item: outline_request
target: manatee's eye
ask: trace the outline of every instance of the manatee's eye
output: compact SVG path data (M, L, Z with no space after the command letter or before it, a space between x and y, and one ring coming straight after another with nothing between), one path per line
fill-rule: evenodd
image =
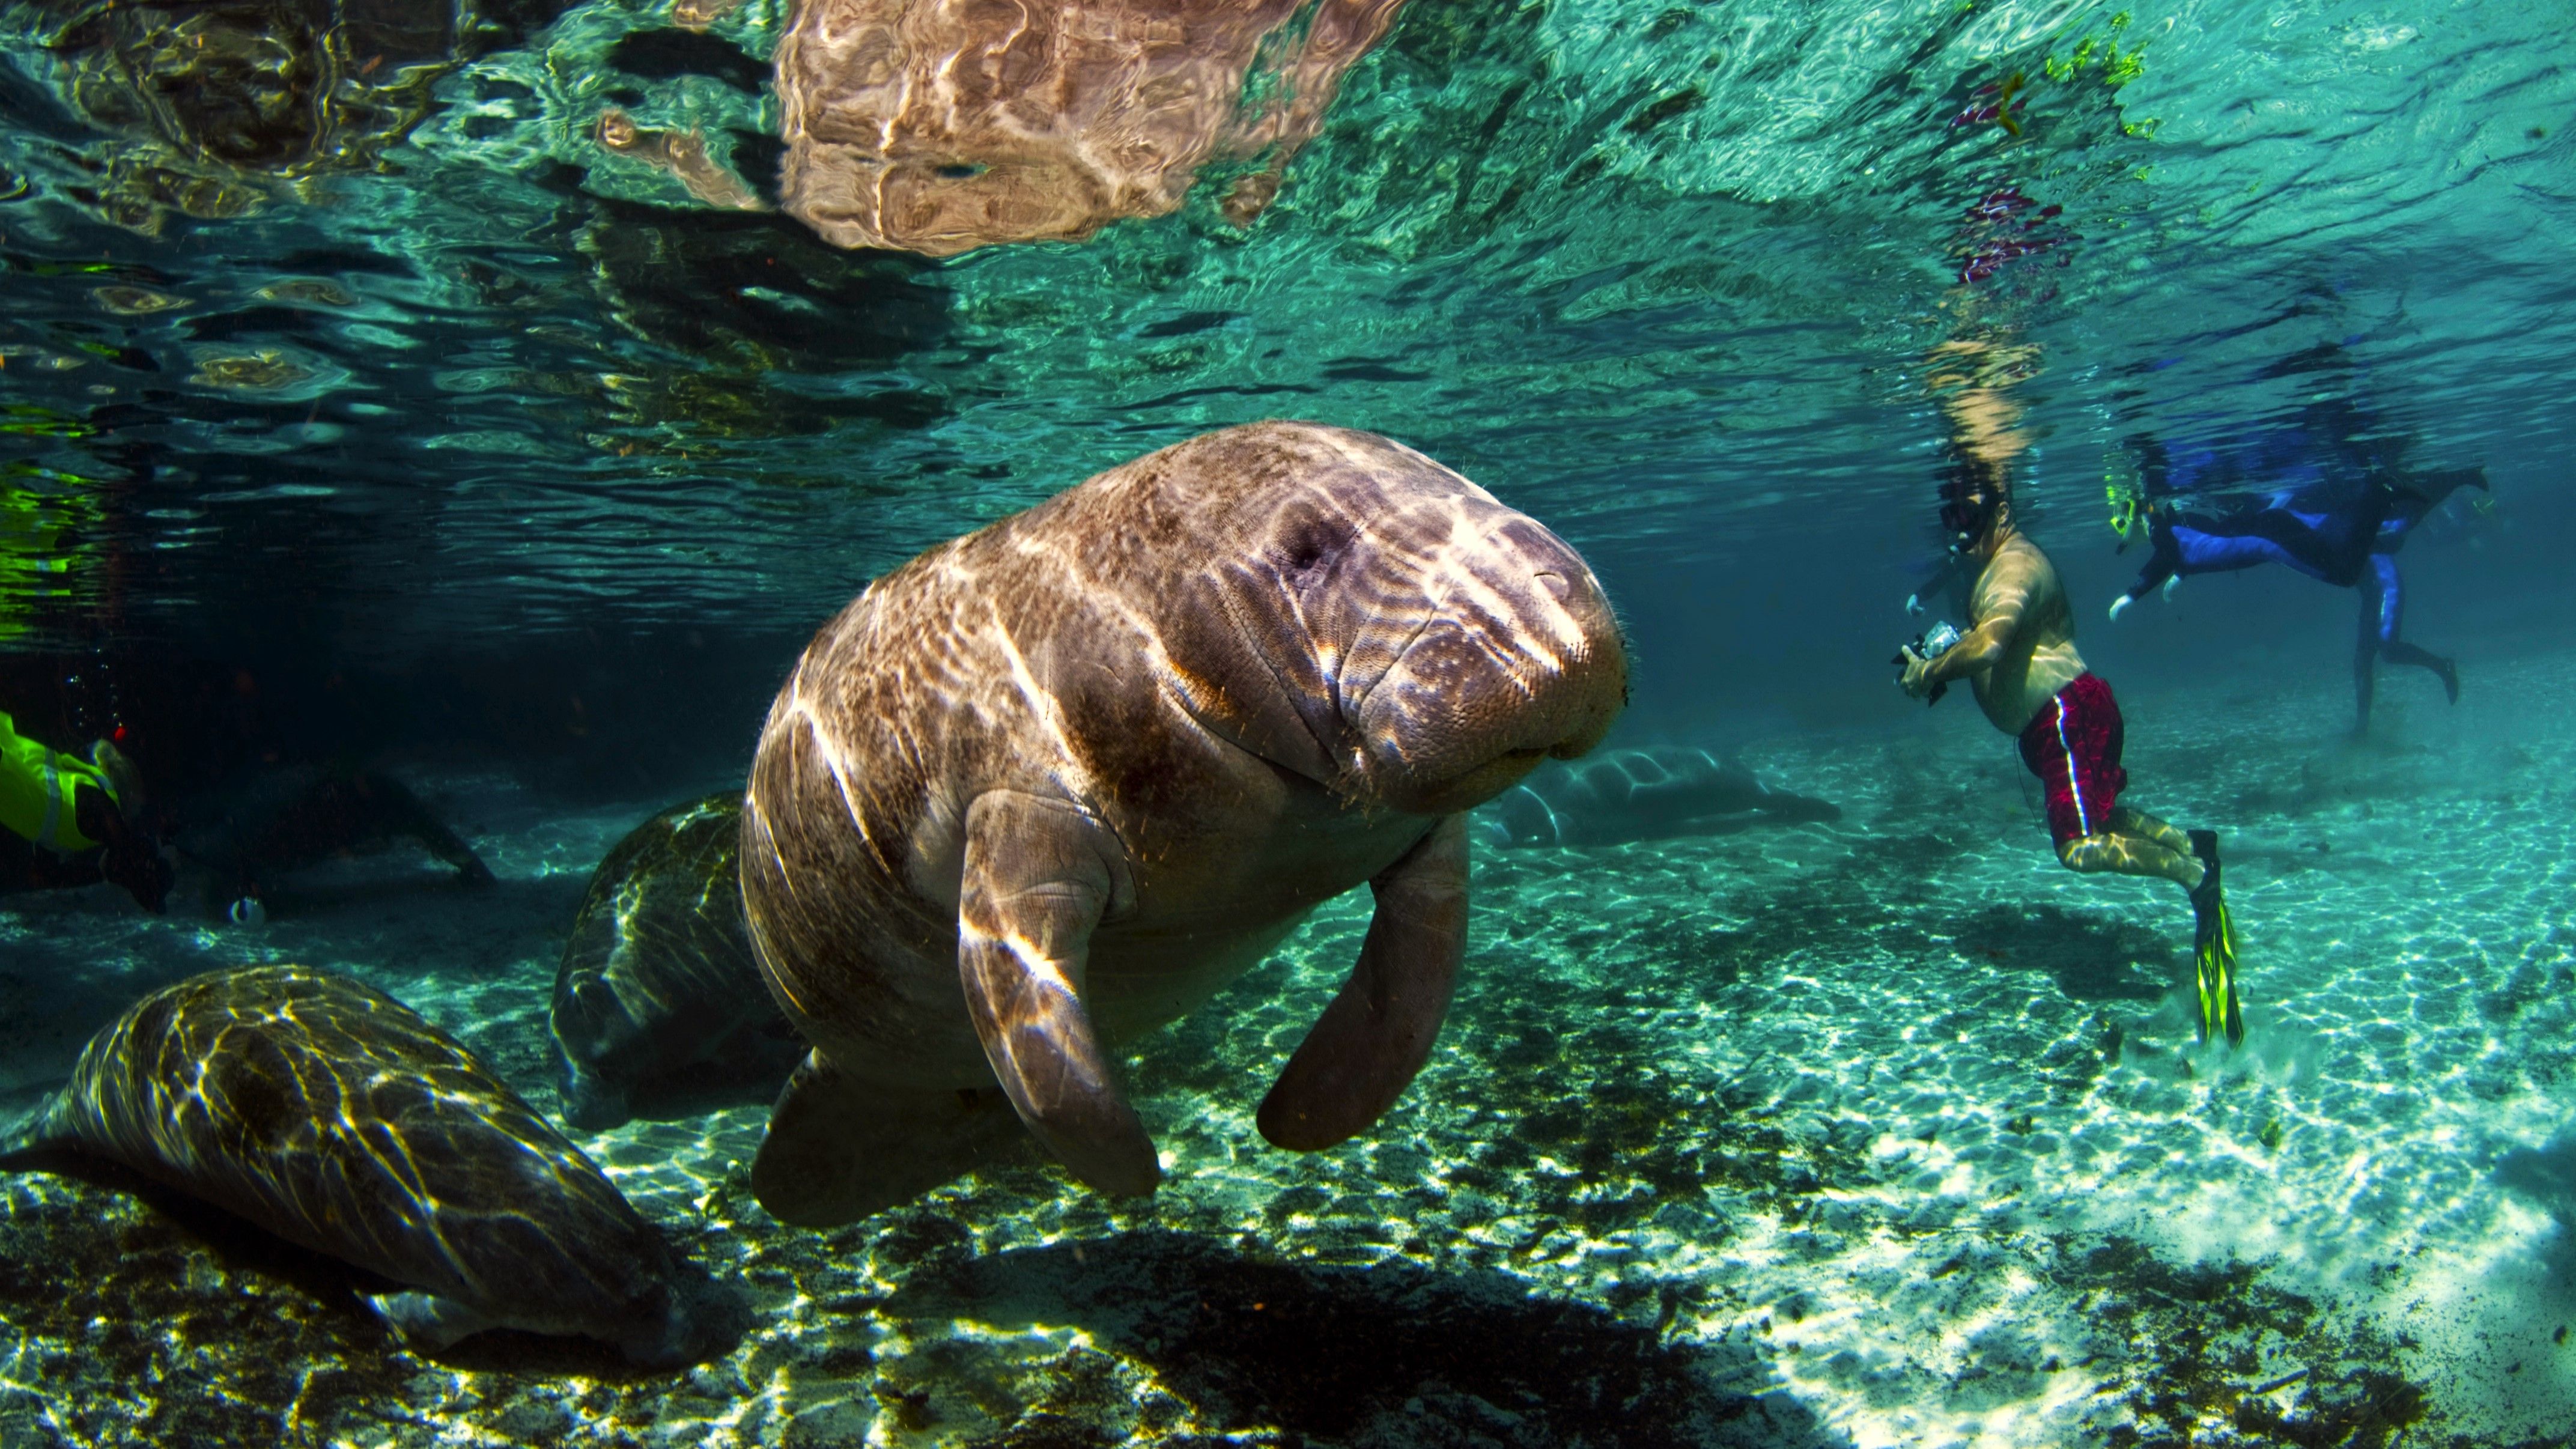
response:
M940 178L958 180L971 179L982 174L986 168L982 164L970 163L952 163L936 167L936 173Z

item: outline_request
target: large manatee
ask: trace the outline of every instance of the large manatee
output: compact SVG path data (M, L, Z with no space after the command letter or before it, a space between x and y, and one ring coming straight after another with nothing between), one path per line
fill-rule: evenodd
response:
M249 968L198 976L143 998L85 1049L70 1080L0 1157L0 1167L60 1166L64 1154L103 1158L401 1286L369 1300L407 1340L434 1351L490 1327L603 1339L645 1366L680 1367L727 1347L742 1329L740 1304L675 1252L594 1165L458 1044L394 999L348 979L288 966Z
M809 1225L847 1221L909 1198L1025 1140L1019 1124L1081 1180L1112 1195L1148 1193L1160 1179L1156 1150L1116 1082L1113 1057L1256 965L1315 905L1367 881L1376 913L1355 967L1260 1106L1259 1129L1275 1145L1320 1150L1368 1128L1393 1102L1429 1054L1465 947L1468 810L1548 758L1577 756L1600 738L1625 701L1625 646L1584 560L1546 529L1425 456L1369 433L1274 421L1206 435L1115 468L1037 507L928 552L874 583L813 639L769 712L749 781L741 870L754 948L774 992L813 1050L782 1096L753 1169L754 1192L780 1218Z
M803 1053L762 982L745 926L736 871L741 798L727 795L671 807L627 834L596 868L559 962L550 1020L565 1072L561 1094L566 1121L590 1131L617 1126L658 1096L744 1084L774 1093Z

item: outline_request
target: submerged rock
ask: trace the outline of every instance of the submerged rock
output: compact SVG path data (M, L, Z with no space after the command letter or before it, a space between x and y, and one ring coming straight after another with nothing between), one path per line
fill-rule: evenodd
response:
M566 1120L591 1131L612 1127L632 1117L637 1100L695 1088L751 1086L773 1096L803 1052L760 976L746 929L737 874L741 805L739 795L726 794L672 807L625 836L596 869L560 960L550 1020L564 1068L563 1109Z
M998 8L949 0L799 0L774 62L787 152L782 185L784 208L837 246L894 248L942 257L1001 242L1086 239L1113 220L1175 211L1205 163L1271 152L1267 169L1241 178L1226 207L1229 220L1246 225L1269 203L1288 158L1318 131L1343 73L1383 37L1403 0L1318 0L1302 35L1290 35L1307 0L1040 0Z
M461 1046L394 999L349 979L286 965L201 975L144 998L86 1048L68 1085L38 1113L0 1162L15 1167L66 1166L65 1157L107 1160L396 1285L368 1300L409 1342L436 1351L483 1330L502 1327L603 1340L648 1367L680 1367L729 1348L744 1326L737 1301L669 1247L597 1168Z

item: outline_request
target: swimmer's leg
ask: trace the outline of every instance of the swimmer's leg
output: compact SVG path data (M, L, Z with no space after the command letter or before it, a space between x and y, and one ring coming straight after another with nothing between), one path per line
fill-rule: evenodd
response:
M2177 832L2170 825L2135 811L2115 814L2112 829L2064 841L2059 847L2060 860L2071 870L2167 878L2187 888L2195 911L2195 968L2201 1040L2222 1033L2232 1046L2241 1044L2244 1026L2235 988L2237 938L2222 891L2215 832L2187 832L2180 851L2168 843Z
M2201 864L2190 855L2186 841L2180 848L2155 834L2124 832L2116 815L2112 827L2090 835L2071 838L2058 845L2058 857L2067 868L2083 873L2109 873L2169 879L2189 890L2199 884L2205 872ZM2174 833L2171 827L2144 817L2166 834Z
M2142 811L2124 805L2114 806L2108 828L2117 834L2144 837L2174 852L2189 854L2191 846L2186 832Z
M2457 705L2459 690L2456 662L2404 641L2400 640L2380 645L2380 652L2393 663L2412 665L2431 671L2441 680L2449 703Z

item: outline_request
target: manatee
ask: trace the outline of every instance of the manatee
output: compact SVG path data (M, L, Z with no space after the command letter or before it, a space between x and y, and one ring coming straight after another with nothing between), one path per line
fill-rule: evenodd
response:
M636 1099L690 1089L754 1084L774 1094L804 1053L769 994L754 960L745 924L735 864L740 836L741 797L729 794L670 808L626 835L595 870L559 964L551 1013L552 1028L565 1069L562 1096L566 1121L591 1131L616 1126L631 1117Z
M1274 195L1289 158L1320 129L1342 75L1384 37L1403 0L1031 0L998 6L956 0L796 0L773 62L786 153L780 177L783 208L835 246L890 248L943 257L994 243L1085 239L1116 219L1165 215L1178 207L1206 163L1267 155L1263 168L1239 177L1222 206L1229 221L1248 225Z
M1757 824L1838 820L1843 812L1832 802L1769 788L1742 765L1690 747L1614 750L1563 768L1539 771L1495 800L1481 817L1490 834L1512 845L1583 845L1732 832Z
M1209 434L1119 466L1022 513L927 552L873 583L810 642L768 714L748 782L740 873L755 953L774 993L812 1049L780 1098L752 1171L754 1194L780 1219L814 1226L858 1219L1034 1141L1087 1185L1114 1196L1149 1193L1161 1176L1155 1148L1117 1083L1114 1057L1254 966L1316 905L1366 881L1376 910L1356 965L1260 1105L1259 1131L1279 1147L1318 1151L1366 1130L1394 1101L1429 1054L1465 947L1468 847L1464 813L1550 757L1575 757L1597 742L1625 703L1626 647L1596 578L1570 546L1456 473L1381 436L1303 423L1269 422Z
M235 901L259 902L276 892L286 875L336 857L380 852L407 838L453 869L460 884L479 887L494 884L494 875L473 849L397 778L380 771L337 762L326 765L261 766L240 772L219 789L188 803L176 843L180 855L201 874L208 910L219 915Z
M145 997L86 1047L69 1082L17 1136L0 1167L64 1167L64 1157L105 1159L395 1285L368 1300L407 1341L433 1352L490 1327L602 1339L641 1365L678 1368L729 1347L743 1329L738 1301L668 1246L597 1168L461 1046L394 999L349 979L284 965L204 974Z

